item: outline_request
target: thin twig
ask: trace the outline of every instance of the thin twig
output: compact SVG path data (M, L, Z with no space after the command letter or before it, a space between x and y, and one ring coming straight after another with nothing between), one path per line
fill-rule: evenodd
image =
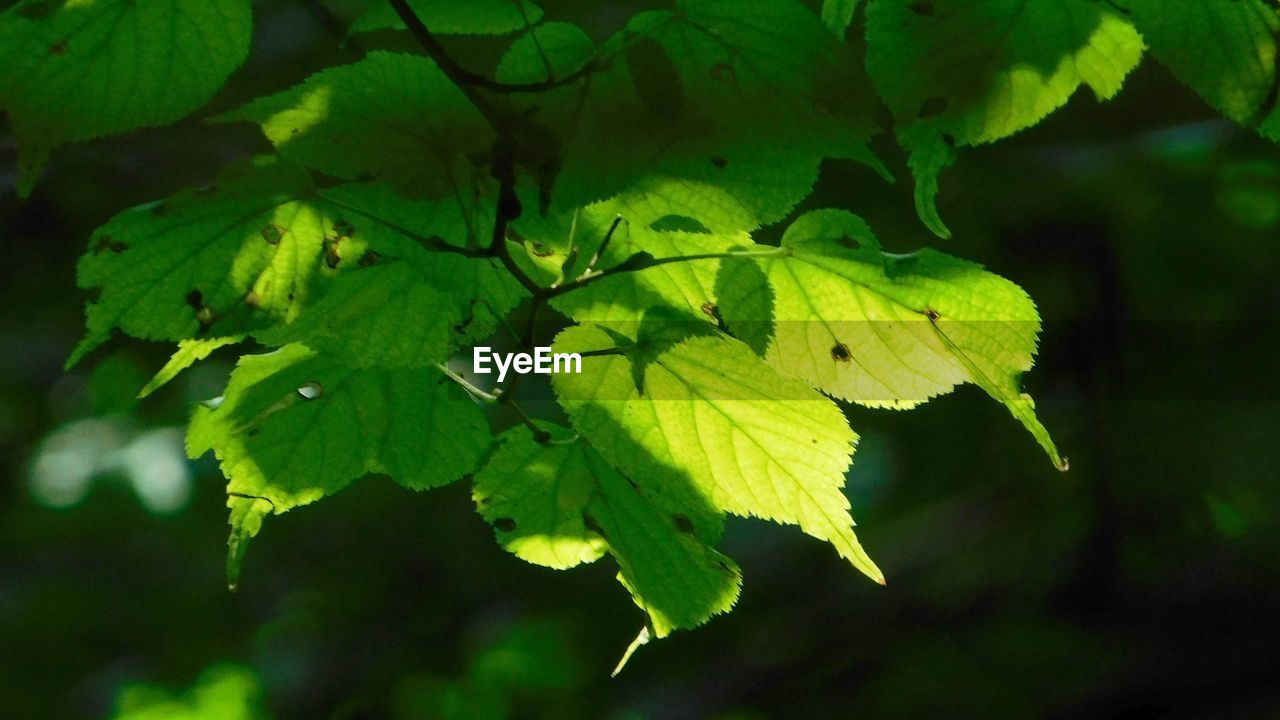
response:
M436 367L445 375L463 388L469 394L479 400L488 404L493 404L499 402L499 396L493 394L485 391L476 386L461 375L455 372L442 363L436 363Z
M621 263L602 271L580 277L573 282L546 290L546 294L550 299L576 290L613 275L639 271L666 264L737 257L770 257L783 255L787 252L781 248L773 248L766 250L756 250L736 251L656 258L646 252L637 253Z
M607 249L616 231L623 219L621 215L616 215L606 233L600 245L589 261L583 273L584 276L589 274L593 271Z
M414 37L450 80L459 88L499 135L503 135L509 126L506 117L499 113L484 95L476 89L485 84L486 79L463 68L451 57L405 0L388 0L392 7Z
M542 428L513 400L504 395L500 397L500 402L510 408L527 428L533 433L534 439L538 444L545 444L551 440L551 434Z
M544 66L548 79L553 81L555 72L554 67L546 53L526 11L523 0L514 0L514 3L525 25L527 31Z

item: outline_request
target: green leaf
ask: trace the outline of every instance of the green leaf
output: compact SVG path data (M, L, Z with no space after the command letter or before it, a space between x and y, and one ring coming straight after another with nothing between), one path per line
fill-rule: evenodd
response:
M169 382L182 372L196 363L205 359L213 352L223 347L244 341L244 336L226 336L203 339L186 339L179 342L178 349L164 366L138 393L138 399L145 398Z
M1123 4L1131 11L1131 18L1150 46L1154 56L1181 80L1227 117L1243 125L1256 128L1264 135L1280 141L1280 110L1276 108L1277 76L1277 39L1280 34L1280 8L1267 0L1129 0Z
M843 40L848 27L852 21L860 0L823 0L821 11L821 15L824 25Z
M1041 323L1033 302L1018 286L976 265L926 248L904 256L884 253L871 230L862 219L843 211L827 210L802 215L785 233L782 243L785 256L757 258L772 297L771 316L763 316L756 300L760 292L758 273L741 270L746 262L726 266L726 277L721 279L721 311L731 329L758 336L759 324L772 324L773 332L763 356L772 366L833 396L875 407L910 408L967 381L975 384L1004 405L1032 434L1058 468L1066 467L1046 429L1035 416L1033 400L1020 389L1020 375L1031 368Z
M322 265L320 258L325 235L338 219L313 203L296 200L311 191L308 177L287 165L272 162L262 162L234 171L210 189L185 191L170 199L124 211L93 233L89 251L78 264L78 285L100 295L87 306L87 334L68 360L68 367L106 340L114 327L140 339L174 342L204 334L211 337L241 334L256 325L294 318Z
M442 486L475 469L491 438L483 413L459 388L438 371L361 369L316 353L301 345L290 345L270 354L245 356L239 362L220 401L197 408L188 430L187 447L193 459L212 449L226 477L232 517L229 564L233 584L248 540L257 533L267 509L276 515L331 495L367 473L384 473L411 490Z
M524 295L519 285L490 259L430 251L418 243L417 237L463 248L468 244L470 208L464 210L456 200L409 201L376 186L349 186L326 190L324 199L315 195L307 176L283 162L262 162L232 173L210 189L184 192L168 200L123 212L96 232L79 266L79 285L100 295L87 309L88 333L68 362L73 364L108 338L115 327L138 339L169 341L249 335L273 345L302 340L368 365L425 366L443 359L451 348L492 333L498 317L513 308Z
M648 614L656 635L662 638L675 629L694 627L732 607L740 589L740 572L734 562L699 540L688 517L648 496L640 486L616 472L586 442L568 430L551 426L552 441L538 445L529 429L520 426L507 432L498 451L476 476L474 495L480 514L495 527L498 539L506 549L529 562L561 570L595 560L607 551L619 564L619 580L630 590L637 605Z
M272 345L305 342L311 347L338 354L359 367L425 367L447 359L463 317L456 305L430 284L430 280L407 262L380 262L368 267L355 269L338 276L324 295L291 323L274 327L257 335L262 342Z
M335 177L352 180L370 175L389 184L394 190L411 197L442 197L472 186L469 155L485 155L493 143L493 133L477 109L431 60L419 56L375 51L358 62L321 71L289 90L259 99L219 118L224 121L256 122L283 157Z
M48 0L24 0L0 15L0 108L8 113L21 150L19 192L26 197L53 150L62 145L175 122L208 102L248 54L252 25L249 0L209 0L197 3L178 0L97 0L93 2L52 2Z
M848 501L841 490L857 438L836 405L799 381L783 377L740 342L723 336L692 337L672 345L667 340L656 347L619 347L617 335L593 326L574 326L557 337L554 351L584 353L582 373L553 375L553 388L576 427L615 468L639 482L643 491L699 511L686 514L704 542L713 542L719 531L717 510L797 525L808 534L831 543L844 559L881 584L884 577L856 540ZM638 367L646 352L654 357Z
M530 0L468 0L464 3L453 0L408 0L408 5L432 32L437 34L480 35L494 35L515 32L525 28L528 23L536 23L542 16L542 10ZM371 7L356 20L350 30L352 34L387 29L405 30L405 26L395 11L386 0L370 0Z
M789 0L682 0L675 11L654 11L636 15L623 30L592 52L584 33L560 26L539 53L531 41L518 41L500 64L500 79L528 81L547 79L542 53L560 76L589 62L595 63L580 82L522 101L529 122L554 138L561 148L551 200L562 208L584 205L626 191L619 201L624 207L641 207L647 194L661 192L665 203L676 197L704 212L707 226L724 232L748 230L778 220L810 193L823 157L855 159L885 172L866 146L875 129L872 94L858 83L857 63L806 7ZM791 129L789 143L775 142L778 127Z
M1128 21L1104 3L1065 0L931 0L878 0L869 4L867 13L868 67L874 83L896 118L899 140L913 156L911 164L917 179L917 204L931 230L944 237L948 236L933 207L938 173L953 159L943 145L974 146L1004 138L1035 124L1065 103L1082 84L1090 87L1099 100L1109 99L1119 90L1127 74L1139 63L1144 49L1142 38Z

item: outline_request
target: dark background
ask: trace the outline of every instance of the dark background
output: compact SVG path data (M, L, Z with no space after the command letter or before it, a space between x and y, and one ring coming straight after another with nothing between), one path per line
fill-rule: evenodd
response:
M862 539L890 580L879 588L795 529L732 519L723 549L742 565L746 585L734 613L641 649L616 680L608 673L643 621L606 562L562 574L529 566L502 551L470 504L466 483L419 495L370 477L330 500L271 520L249 553L239 593L227 592L223 570L226 514L220 475L208 457L183 470L178 433L193 402L218 394L234 356L220 354L140 405L130 399L171 348L118 340L67 374L61 365L82 332L83 295L74 289L74 264L92 230L120 209L207 181L229 160L268 149L253 127L205 125L198 120L62 150L27 203L14 196L15 148L0 123L0 708L14 718L103 718L122 702L146 707L160 686L181 693L204 677L195 704L248 701L276 718L680 718L684 717L1280 718L1280 529L1277 277L1280 272L1280 148L1224 121L1148 58L1114 101L1100 106L1084 91L1044 124L994 146L962 152L959 167L943 175L942 213L956 237L939 242L915 218L902 154L882 137L878 149L900 180L891 186L853 164L829 163L809 207L843 207L866 216L892 251L930 245L982 263L1027 288L1047 320L1039 362L1026 384L1072 468L1059 475L1008 413L970 386L908 414L850 408L851 423L864 437L847 483ZM300 80L320 67L357 58L302 2L258 2L254 55L204 115ZM626 12L609 3L568 7L603 27Z

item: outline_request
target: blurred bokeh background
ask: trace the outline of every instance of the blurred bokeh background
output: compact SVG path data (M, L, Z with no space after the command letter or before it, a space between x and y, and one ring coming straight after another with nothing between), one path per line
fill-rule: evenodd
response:
M228 593L223 572L226 513L221 478L211 460L185 461L180 430L193 403L218 394L235 357L220 354L140 404L132 398L171 349L119 340L68 373L61 366L81 333L84 296L74 288L74 264L92 230L121 209L209 180L228 160L268 149L254 128L190 122L63 150L27 202L16 199L13 138L0 122L0 708L13 718L769 718L773 717L1280 718L1280 380L1280 291L1280 147L1222 120L1149 59L1104 106L1083 93L1047 122L1004 143L967 152L943 178L941 209L956 237L937 242L914 217L909 174L888 138L878 147L900 180L890 186L858 166L831 162L807 207L842 207L864 215L893 251L931 245L980 262L1024 286L1047 320L1038 366L1026 379L1043 419L1071 460L1071 472L1059 475L1005 410L970 387L906 414L851 408L850 420L864 438L847 483L862 538L890 579L885 589L868 582L817 541L761 522L732 520L722 549L742 564L746 586L734 613L641 649L617 679L608 673L643 621L605 562L564 574L532 567L501 551L471 505L466 484L415 495L382 478L366 478L332 500L272 519L249 553L239 593ZM331 4L337 22L308 1L257 2L254 55L205 115L300 80L317 68L358 57L338 44L346 5ZM605 29L628 14L625 3L550 2L547 9ZM480 42L472 62L494 57Z

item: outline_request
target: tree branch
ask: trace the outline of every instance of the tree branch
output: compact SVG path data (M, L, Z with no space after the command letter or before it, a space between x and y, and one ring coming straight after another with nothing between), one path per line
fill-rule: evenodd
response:
M477 86L483 86L487 79L464 69L450 56L408 4L407 0L389 0L389 3L417 41L451 81L460 89L500 136L508 132L508 120L477 90Z
M418 42L454 83L459 85L481 112L489 115L484 106L492 107L473 89L482 88L506 94L544 92L571 84L601 69L603 63L595 57L576 70L563 77L525 83L504 83L465 69L450 57L421 20L408 5L407 0L388 0Z

